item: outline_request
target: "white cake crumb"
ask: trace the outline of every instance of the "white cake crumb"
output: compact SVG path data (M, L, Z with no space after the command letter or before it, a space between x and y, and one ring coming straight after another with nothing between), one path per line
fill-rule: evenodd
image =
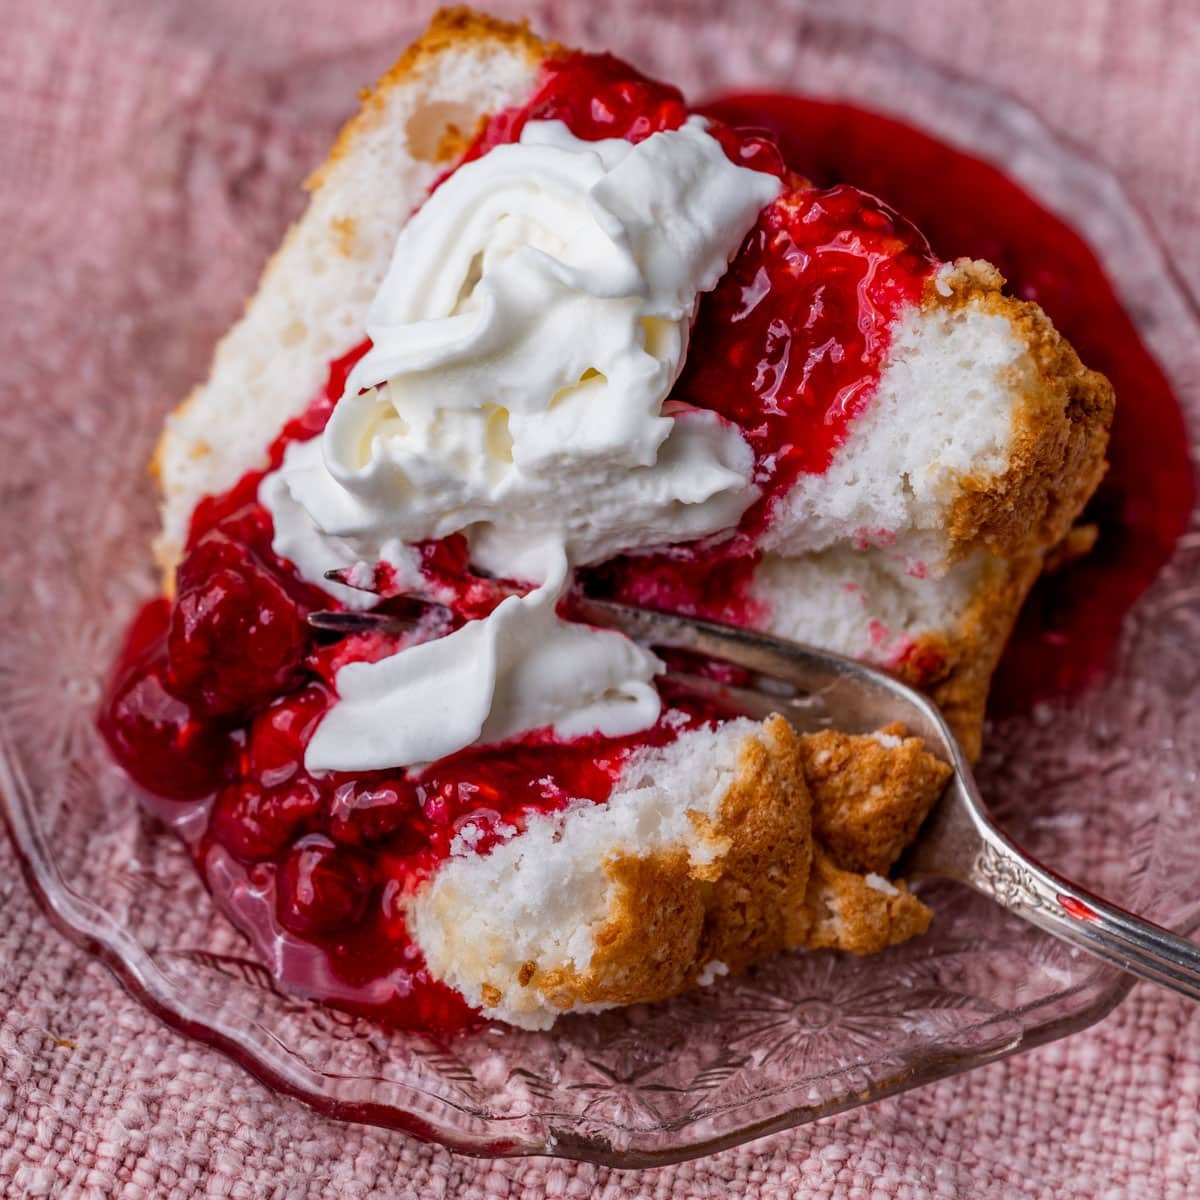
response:
M894 886L887 878L875 873L869 873L864 877L867 885L873 889L887 895L892 896L899 895L899 889Z
M363 560L359 560L350 567L345 577L346 581L350 586L366 591L372 590L375 585L375 567Z
M855 550L850 545L841 545L797 557L765 556L754 577L753 595L769 612L763 627L774 634L815 645L881 666L891 666L923 635L956 627L972 598L985 583L994 561L981 552L968 556L941 575L913 576L884 549Z
M459 829L452 840L450 846L450 852L452 856L462 856L471 853L482 837L484 831L472 822L467 822Z
M949 297L953 294L953 287L950 281L951 277L956 273L957 267L953 262L943 264L934 275L933 283L940 296Z
M499 988L505 1000L488 1014L525 1028L547 1028L559 1013L536 989L519 985L521 967L533 960L543 972L562 968L586 972L595 950L594 935L609 917L616 892L604 864L624 852L651 853L673 847L683 847L694 866L710 863L722 850L704 837L693 815L714 819L737 772L741 742L761 727L743 717L713 729L689 730L668 746L640 751L631 756L611 797L603 806L580 801L563 812L530 815L523 833L483 854L450 857L409 907L410 926L433 974L461 992L472 1005L482 1005L485 985Z

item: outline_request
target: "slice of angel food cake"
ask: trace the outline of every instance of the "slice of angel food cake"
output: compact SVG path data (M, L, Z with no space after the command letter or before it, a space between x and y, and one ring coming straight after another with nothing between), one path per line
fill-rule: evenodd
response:
M748 625L879 663L935 696L969 753L978 753L988 681L1025 593L1101 478L1113 400L1106 379L1086 369L1035 304L1010 299L987 262L938 262L920 233L891 208L849 185L818 190L791 170L769 137L694 115L679 93L610 56L574 52L482 15L444 11L371 92L309 184L311 197L199 387L168 419L153 466L162 492L164 594L136 619L101 722L116 756L184 836L210 889L287 988L400 1025L451 1029L484 1017L541 1029L562 1014L665 998L785 948L838 948L865 955L925 931L931 912L889 872L944 785L949 769L897 726L870 735L798 734L779 716L757 724L667 683L660 658L622 635L571 618L580 593ZM320 632L307 618L321 609L409 617L404 631Z

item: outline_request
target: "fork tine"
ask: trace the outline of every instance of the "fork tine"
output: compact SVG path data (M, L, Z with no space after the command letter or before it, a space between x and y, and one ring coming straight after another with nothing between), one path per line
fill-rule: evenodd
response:
M832 726L832 719L821 695L817 693L786 695L730 685L710 678L677 671L669 671L658 678L689 694L711 701L717 706L757 720L764 720L776 714L781 715L800 733L819 732Z
M749 630L695 618L674 616L612 602L579 598L576 608L578 615L589 623L622 631L635 640L652 646L679 649L718 659L794 686L806 697L818 698L832 725L846 733L870 733L895 720L902 720L910 732L922 736L930 747L957 766L962 762L960 749L933 703L888 674L839 655ZM771 696L773 711L785 711L788 698Z
M395 614L324 610L308 614L307 621L310 627L325 632L348 634L368 632L391 633L402 632L414 629L420 623L417 616L399 616Z

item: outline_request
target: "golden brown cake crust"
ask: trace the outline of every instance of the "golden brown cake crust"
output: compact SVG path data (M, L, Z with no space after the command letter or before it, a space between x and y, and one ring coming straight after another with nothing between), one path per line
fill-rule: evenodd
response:
M785 944L788 913L803 900L812 853L811 804L802 769L800 739L783 719L775 716L739 746L738 773L721 804L718 820L700 831L716 852L713 862L693 869L683 849L664 854L620 856L606 865L608 876L618 887L609 918L595 935L595 951L587 972L566 969L534 973L529 981L555 1006L565 1009L594 1004L625 1004L662 999L691 987L704 964L717 959L733 970Z
M1023 394L1007 468L998 478L957 480L960 491L946 525L954 550L961 556L981 547L1000 558L1018 558L1044 553L1064 539L1106 470L1105 456L1114 408L1113 387L1103 375L1084 367L1073 348L1056 330L1038 304L1003 295L1004 277L990 264L961 259L927 286L924 307L954 309L969 306L1006 318L1026 346L1029 361L1024 368L1013 368L1013 386ZM936 285L950 289L947 296Z
M1042 556L1033 554L1008 560L992 559L985 564L983 575L963 613L952 629L918 638L895 672L903 681L928 693L935 700L970 761L977 759L981 749L983 721L991 680L1026 595L1042 570Z
M828 853L818 847L815 851L804 904L795 916L789 939L790 946L811 949L839 949L859 955L872 954L926 932L932 917L930 910L901 883L888 884L877 876L872 878L838 868Z
M660 1000L696 985L708 967L735 974L756 959L785 948L836 948L867 954L926 930L930 911L902 886L866 877L883 875L941 792L950 771L896 724L886 731L901 741L896 747L868 737L829 733L799 735L778 715L740 744L737 776L722 801L717 819L700 830L715 853L712 862L692 867L683 848L651 855L625 854L606 865L617 894L607 920L595 935L595 950L587 971L525 964L517 985L536 989L548 1003L563 1010ZM489 1008L506 1000L500 985L489 982L482 993ZM817 826L833 832L829 847L813 838Z
M990 264L961 258L928 282L923 300L925 311L954 310L969 306L1006 318L1027 347L1026 362L1014 370L1013 385L1023 396L1007 468L999 477L955 479L958 494L947 521L952 558L982 553L989 556L969 605L953 628L919 638L896 670L903 680L928 692L939 705L971 761L980 754L984 713L991 679L1025 597L1056 547L1072 537L1072 528L1106 470L1105 456L1114 408L1113 388L1103 375L1084 366L1038 305L1003 295L1004 277Z
M813 836L826 849L836 866L848 871L886 875L918 829L952 772L950 766L926 752L921 738L904 738L904 727L897 723L879 731L885 739L901 739L897 747L873 737L854 737L832 730L803 737L802 763L806 782L813 799Z

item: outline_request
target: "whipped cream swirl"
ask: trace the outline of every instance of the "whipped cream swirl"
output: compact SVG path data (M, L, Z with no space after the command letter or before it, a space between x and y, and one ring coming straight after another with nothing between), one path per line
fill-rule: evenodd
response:
M449 635L416 645L375 663L351 663L336 676L339 698L319 725L306 752L308 764L357 771L434 761L476 742L495 743L532 729L549 728L563 740L595 732L615 737L647 728L658 718L661 703L651 680L661 667L657 659L622 635L559 619L554 608L568 576L566 558L560 555L546 582L525 596L506 598L488 618L471 621Z
M775 177L734 165L698 117L634 145L623 140L581 141L560 122L529 122L518 143L497 147L443 181L402 231L365 326L373 345L356 367L321 439L291 446L280 469L265 479L259 496L275 518L275 548L304 575L352 605L364 599L321 579L324 569L383 559L403 568L412 561L407 543L465 532L475 568L543 585L440 641L402 650L390 660L342 668L339 695L308 750L309 768L352 770L430 761L476 741L496 741L533 728L632 732L657 719L653 658L618 636L562 622L553 611L572 567L733 527L757 493L751 482L752 454L736 428L712 413L664 402L683 364L698 295L714 287L759 212L781 188Z

